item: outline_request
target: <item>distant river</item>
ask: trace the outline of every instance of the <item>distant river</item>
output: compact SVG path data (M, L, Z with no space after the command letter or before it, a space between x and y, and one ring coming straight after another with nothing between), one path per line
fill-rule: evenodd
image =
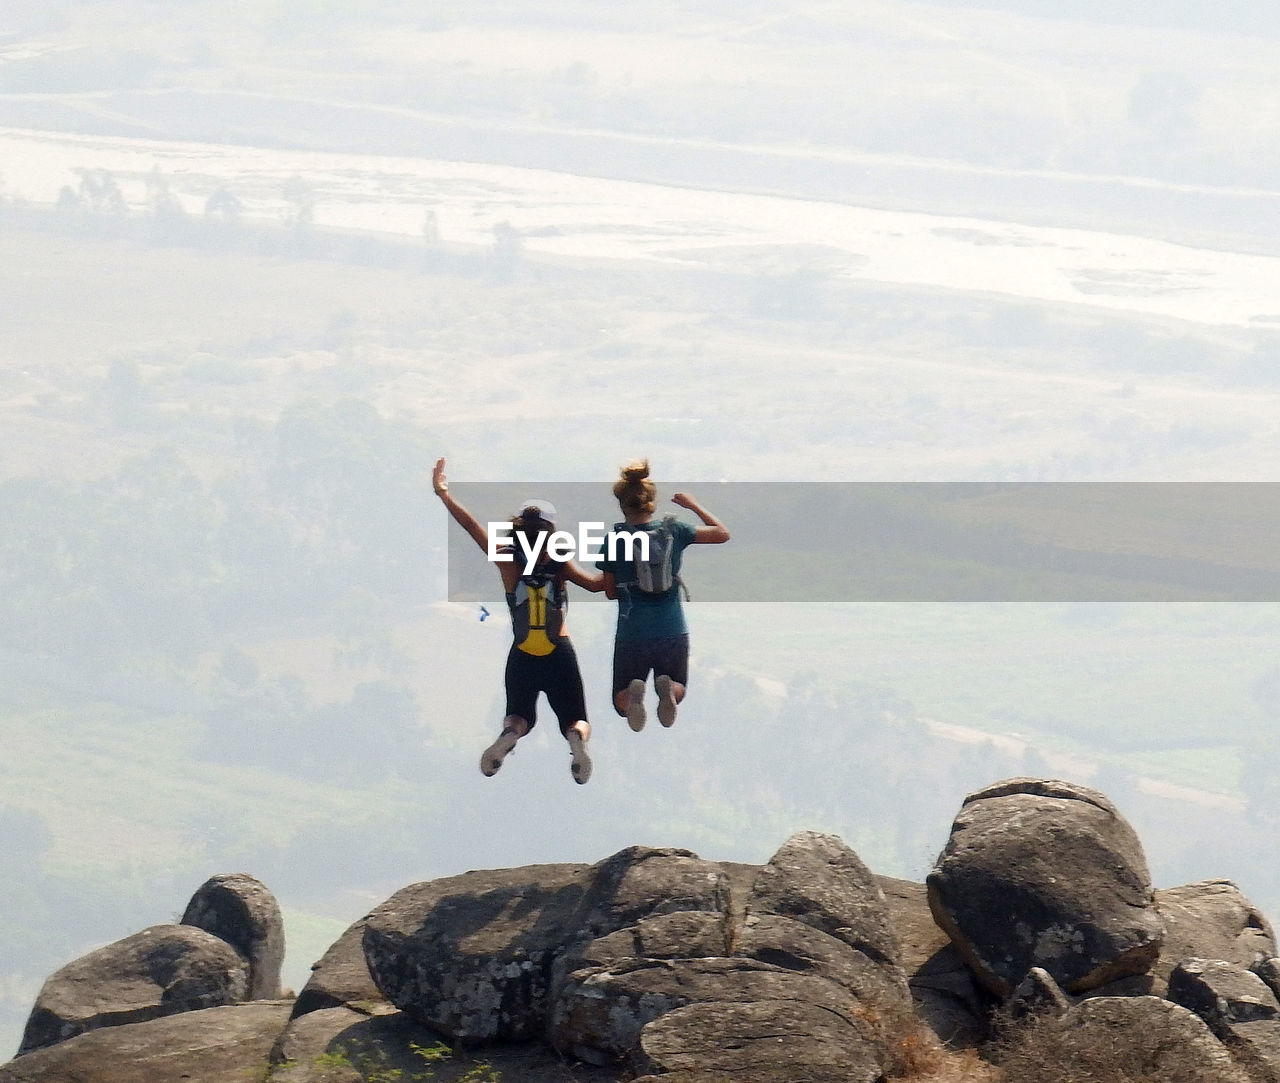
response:
M526 250L573 258L651 261L776 275L807 268L835 277L987 293L1054 303L1080 304L1210 324L1280 327L1280 258L1200 248L1114 233L855 207L844 204L600 179L544 170L399 157L352 155L74 135L0 128L0 193L51 204L64 186L78 186L77 169L105 169L113 175L131 206L145 206L147 176L160 175L190 213L200 214L209 195L222 185L235 194L251 217L281 217L287 212L286 182L300 177L314 201L314 221L321 226L419 237L430 214L445 243L491 244L495 225L506 222L522 233Z

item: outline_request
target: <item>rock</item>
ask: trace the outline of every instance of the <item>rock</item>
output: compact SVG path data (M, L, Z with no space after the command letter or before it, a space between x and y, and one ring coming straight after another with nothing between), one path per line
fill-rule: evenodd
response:
M554 966L547 1031L548 1042L559 1051L592 1064L605 1064L628 1055L634 1048L643 1025L667 1011L697 999L698 976L687 974L688 965L677 973L675 961L722 959L727 955L725 915L697 910L642 918L635 925L594 940L578 951L561 957Z
M796 973L818 976L837 985L860 1002L894 1010L910 1008L911 999L905 976L900 967L881 962L834 936L797 919L751 913L735 938L734 955Z
M856 1006L836 985L814 975L801 975L746 959L700 958L656 963L642 959L612 971L576 973L557 1002L552 1026L558 1048L592 1064L605 1064L632 1056L646 1025L683 1006L792 1002L844 1016L852 1027L858 1023L852 1012ZM566 1035L574 1039L571 1045L560 1046Z
M367 1014L378 1011L381 1004L388 1011L392 1009L370 975L363 944L365 920L361 919L347 929L312 967L310 977L296 999L293 1011L294 1018L319 1010L345 1006Z
M935 918L985 987L1004 999L1034 965L1042 967L1068 992L1079 993L1132 974L1146 973L1158 957L1164 929L1155 907L1145 859L1134 831L1103 795L1087 788L1053 780L1011 779L968 795L952 826L950 837L927 880L929 906Z
M289 1014L288 1002L257 1001L252 1003L208 1008L162 1018L98 1029L19 1057L0 1068L0 1083L226 1083L264 1079L268 1055Z
M1273 956L1258 961L1249 968L1258 975L1275 995L1280 999L1280 959Z
M902 969L896 964L897 944L890 932L883 894L852 851L832 837L805 833L788 840L769 864L752 876L733 875L731 882L749 887L750 894L739 926L733 892L718 890L715 898L728 906L725 912L702 910L656 914L563 957L555 970L548 1035L554 1047L591 1063L606 1064L632 1056L647 1025L689 1005L797 1002L842 1015L858 1035L858 1049L877 1038L869 1019L886 1020L886 1030L910 1016L910 996Z
M1091 1079L1193 1080L1197 1083L1246 1083L1246 1078L1202 1020L1187 1009L1154 996L1126 997L1095 997L1082 1001L1060 1017L1035 1018L1015 1029L998 1051L996 1061L1010 1080L1055 1083Z
M374 982L391 1003L455 1040L528 1040L545 1034L553 967L560 955L579 950L586 941L634 924L645 916L683 911L725 912L728 892L725 877L716 865L683 850L631 847L593 866L550 865L492 872L478 872L404 888L367 917L363 940L366 960Z
M846 1016L805 1001L754 1001L740 1005L723 1002L694 1004L668 1012L643 1028L635 1070L669 1079L668 1073L689 1073L683 1078L705 1080L728 1077L740 1083L876 1083L883 1078L882 1053L864 1028L852 1022Z
M1063 1015L1071 1008L1071 1003L1051 975L1042 968L1033 967L1015 989L1006 1004L1010 1016L1015 1019L1030 1015Z
M1261 978L1237 964L1219 960L1185 959L1173 969L1168 982L1169 999L1195 1012L1218 1038L1260 1077L1271 1081L1280 1080L1280 1003Z
M972 971L946 935L935 922L929 909L925 884L879 876L877 880L884 894L891 924L901 945L901 956L916 1014L945 1046L954 1050L974 1047L986 1039L988 1032L987 1018L993 1005L992 996L977 983Z
M1155 891L1155 906L1167 928L1160 956L1153 970L1160 985L1154 991L1161 992L1174 967L1183 959L1198 958L1221 960L1249 968L1276 954L1275 936L1269 923L1231 880L1216 879Z
M803 831L789 838L756 877L747 905L750 915L774 914L792 918L839 939L889 968L898 968L899 945L889 923L887 904L879 884L855 853L835 836Z
M158 925L96 950L64 966L45 981L28 1020L18 1053L25 1053L61 1042L83 1032L243 1001L249 985L248 964L228 943L206 931L185 925Z
M1216 1032L1234 1023L1277 1018L1280 1014L1280 1004L1273 993L1258 976L1238 965L1220 960L1196 959L1185 959L1172 970L1169 982L1169 999L1195 1012Z
M323 1009L292 1019L270 1053L271 1083L360 1083L370 1080L414 1080L434 1078L429 1057L447 1058L448 1054L436 1035L401 1012L367 1016L347 1008Z
M276 898L259 880L246 874L225 874L209 878L191 897L180 923L200 928L228 942L249 963L249 987L247 999L278 999L281 995L281 969L285 952L283 919Z
M717 863L703 860L690 851L676 848L630 847L592 866L588 894L583 907L583 931L592 938L632 925L643 917L681 911L727 912L730 907L728 877Z
M322 1059L333 1047L337 1038L348 1029L365 1021L368 1017L346 1007L317 1008L301 1016L294 1015L274 1044L269 1055L270 1083L316 1083L326 1069Z
M439 1080L526 1083L618 1083L618 1073L565 1063L563 1059L542 1043L490 1046L480 1051L450 1050L439 1037L400 1011L368 1018L346 1008L320 1009L292 1020L271 1053L270 1083L353 1083Z
M391 1003L434 1029L459 1040L524 1040L539 1036L544 1028L549 971L555 960L578 935L573 929L587 892L588 865L547 865L511 870L473 872L403 888L366 917L362 946L374 984Z

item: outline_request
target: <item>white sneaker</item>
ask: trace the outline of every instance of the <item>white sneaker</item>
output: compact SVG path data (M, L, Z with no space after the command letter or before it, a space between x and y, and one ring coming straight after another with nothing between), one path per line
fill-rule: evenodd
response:
M505 728L500 735L482 754L480 761L480 768L485 777L492 777L500 768L506 756L513 751L519 738L514 730Z
M662 726L671 727L676 720L677 706L672 685L672 680L669 675L663 674L655 677L655 686L659 699L657 710L657 717Z
M566 736L571 750L571 773L575 781L579 784L585 784L591 776L593 764L591 759L586 750L586 741L577 729L571 729Z
M646 713L644 704L645 682L641 679L635 679L630 682L627 692L627 703L625 713L628 723L633 731L640 732L644 728L646 720Z

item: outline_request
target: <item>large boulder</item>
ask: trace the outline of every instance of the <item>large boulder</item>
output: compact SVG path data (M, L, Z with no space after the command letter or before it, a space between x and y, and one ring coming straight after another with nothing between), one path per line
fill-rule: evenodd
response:
M546 865L513 870L477 871L402 888L367 917L362 937L368 969L377 987L390 1002L427 1025L458 1040L527 1040L538 1036L543 1029L550 970L586 894L586 865Z
M45 981L29 1017L19 1049L19 1054L49 1046L88 1031L244 1001L249 985L249 964L225 941L201 929L183 925L157 925L89 953L59 969Z
M249 964L249 986L247 999L278 999L281 995L281 971L285 950L283 917L275 897L258 879L246 874L225 874L211 877L192 895L180 923L200 928L227 941Z
M757 875L747 904L749 913L756 915L771 914L790 918L835 937L889 969L895 971L905 987L905 976L897 965L900 947L890 925L888 909L880 884L854 852L836 836L803 831L789 838Z
M1078 993L1151 968L1160 950L1165 927L1155 909L1147 865L1136 833L1100 792L1061 781L1021 778L999 783L968 795L952 826L950 837L927 879L929 909L985 987L1000 997L1007 997L1032 967L1043 967L1067 992Z
M151 1020L114 1026L78 1035L56 1045L23 1055L0 1067L0 1083L229 1083L264 1079L270 1051L289 1015L287 1002L259 1002L209 1008Z
M593 866L550 865L468 874L404 888L366 918L363 941L369 971L380 992L393 1004L454 1040L528 1040L545 1034L553 966L561 955L650 915L684 911L724 912L728 888L719 867L683 850L633 847Z
M833 836L804 833L790 838L766 866L750 872L727 870L731 886L749 893L741 904L732 889L724 894L726 909L656 913L561 958L555 970L548 1037L561 1052L598 1064L629 1060L638 1071L698 1070L712 1072L766 1071L750 1057L723 1051L703 1063L690 1050L707 1050L747 1035L770 1011L778 1011L792 1030L784 1044L788 1070L823 1079L836 1063L855 1071L864 1063L872 1079L886 1069L886 1044L914 1025L909 993L880 887L853 852ZM775 1074L783 1060L767 1059Z

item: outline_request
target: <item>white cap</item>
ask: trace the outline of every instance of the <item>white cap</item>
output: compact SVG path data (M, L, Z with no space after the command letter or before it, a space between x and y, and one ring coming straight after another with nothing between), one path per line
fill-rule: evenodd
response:
M523 516L525 512L531 509L535 509L539 517L544 521L552 524L556 523L557 513L555 507L550 501L539 499L530 499L520 503L517 514Z

